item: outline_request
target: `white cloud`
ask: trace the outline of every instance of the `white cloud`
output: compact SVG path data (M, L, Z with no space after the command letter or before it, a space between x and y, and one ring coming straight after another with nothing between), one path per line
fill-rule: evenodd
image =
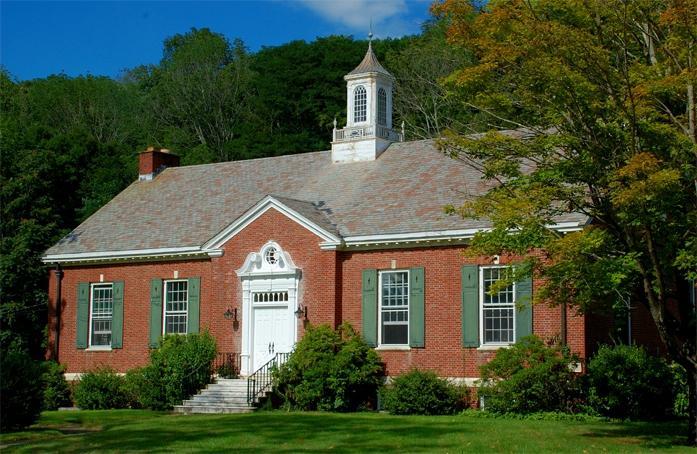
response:
M409 27L402 16L407 13L406 0L300 0L300 3L327 20L343 25L351 29L358 35L363 34L367 35L372 21L373 31L377 38L389 36L399 36L410 32Z

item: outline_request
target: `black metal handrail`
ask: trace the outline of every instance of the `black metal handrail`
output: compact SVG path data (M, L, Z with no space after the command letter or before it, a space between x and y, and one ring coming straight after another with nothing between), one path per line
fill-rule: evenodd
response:
M268 362L263 365L247 378L247 400L249 405L253 405L261 395L269 389L273 382L273 370L285 363L290 355L290 353L276 353Z
M225 378L238 377L240 373L241 357L240 353L226 352L218 352L213 363L213 372L221 376L221 373L230 376Z

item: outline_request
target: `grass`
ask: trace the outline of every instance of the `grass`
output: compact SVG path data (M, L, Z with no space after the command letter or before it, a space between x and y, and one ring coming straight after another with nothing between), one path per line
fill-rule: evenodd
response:
M108 411L83 411L45 412L36 426L26 431L0 435L0 448L4 452L58 452L137 451L160 452L182 451L191 452L266 452L285 453L330 451L339 452L619 452L663 451L696 452L682 444L687 423L630 423L520 420L479 418L465 415L432 417L413 416L404 417L373 413L356 413L352 414L265 412L239 415L184 415L134 410L112 410Z

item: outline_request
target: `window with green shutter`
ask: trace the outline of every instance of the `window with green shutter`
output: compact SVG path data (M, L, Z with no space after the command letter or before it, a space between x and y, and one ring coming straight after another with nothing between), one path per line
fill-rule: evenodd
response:
M77 301L76 320L77 324L76 329L76 347L79 349L84 349L88 347L89 320L90 290L90 283L79 283L77 291Z

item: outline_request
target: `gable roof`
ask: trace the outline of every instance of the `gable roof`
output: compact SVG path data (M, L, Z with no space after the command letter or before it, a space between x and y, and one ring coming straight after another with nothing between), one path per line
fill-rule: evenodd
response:
M472 232L490 227L488 220L463 219L443 214L443 205L456 204L484 193L492 184L481 179L480 174L465 163L449 158L437 149L433 140L392 143L376 161L345 163L333 163L329 151L166 169L151 181L136 181L47 251L44 261L56 256L89 254L95 256L116 251L169 250L199 250L268 195L330 235L340 237L348 242L352 237L367 242L372 238L412 238L439 236L443 232ZM586 218L580 215L566 215L557 221L571 226L584 224Z

